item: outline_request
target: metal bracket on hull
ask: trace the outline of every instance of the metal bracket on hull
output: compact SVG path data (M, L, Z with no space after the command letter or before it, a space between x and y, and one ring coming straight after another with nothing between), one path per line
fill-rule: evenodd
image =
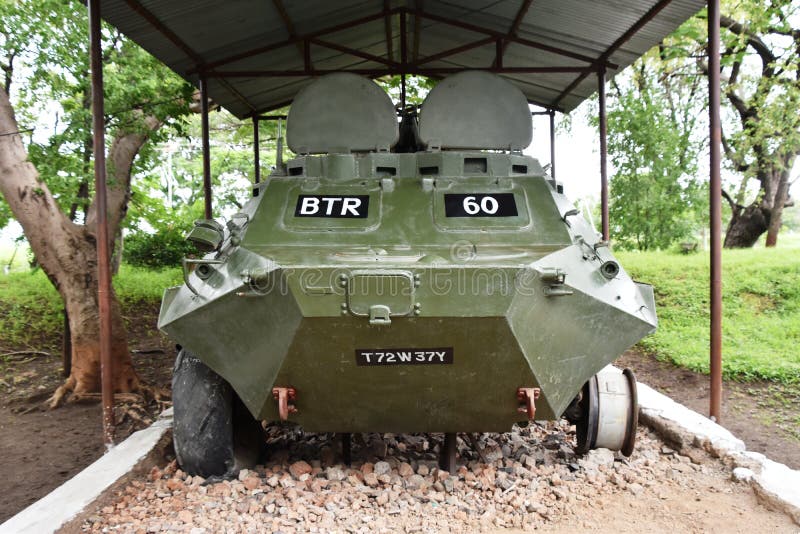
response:
M279 414L281 421L287 421L290 413L296 413L297 409L293 403L296 399L296 390L292 387L274 387L272 391L273 396L277 401Z
M535 400L539 398L540 394L540 388L529 388L521 387L517 389L517 398L521 404L518 408L519 412L527 414L530 421L534 420L536 410L535 405Z
M210 265L219 265L224 263L223 260L211 259L199 259L183 258L182 260L183 278L186 286L195 296L200 296L195 287L190 283L189 278L192 271L191 266L196 266L196 269L201 269L197 274L200 279L203 280L207 279L212 273L212 268L208 267Z

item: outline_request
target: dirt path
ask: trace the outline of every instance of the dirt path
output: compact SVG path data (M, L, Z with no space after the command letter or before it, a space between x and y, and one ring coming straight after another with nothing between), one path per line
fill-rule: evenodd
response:
M39 355L33 356L22 355L0 361L0 474L6 483L0 501L0 523L50 492L101 456L104 449L102 442L102 411L99 403L68 404L56 410L48 410L44 404L48 397L62 381L60 357L56 348L48 348L52 356ZM134 364L140 376L149 384L163 388L169 386L174 356L172 346L163 336L149 328L132 328L132 349L155 349L162 352L134 355ZM118 405L116 415L118 423L117 440L123 439L134 431L147 425L163 406L156 403L127 403ZM152 321L141 321L147 325Z
M85 466L101 456L103 450L102 443L96 439L101 433L101 410L99 406L73 405L57 412L35 412L24 415L16 414L6 407L0 408L0 455L3 467L3 497L0 501L0 523L45 495L79 472Z

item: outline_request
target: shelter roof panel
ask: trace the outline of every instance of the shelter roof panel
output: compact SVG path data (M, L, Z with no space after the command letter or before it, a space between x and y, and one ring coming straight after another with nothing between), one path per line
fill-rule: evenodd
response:
M701 0L642 0L635 2L616 0L430 0L327 0L229 0L222 2L215 0L103 0L103 17L190 82L196 83L201 72L209 79L209 94L215 101L239 117L282 106L314 76L335 69L352 69L369 76L401 72L435 74L434 67L447 73L454 69L498 69L498 51L502 51L501 74L517 85L530 101L568 112L597 90L596 71L605 62L610 76L629 65L706 4ZM404 41L407 62L399 65ZM405 26L405 40L401 36L401 28Z

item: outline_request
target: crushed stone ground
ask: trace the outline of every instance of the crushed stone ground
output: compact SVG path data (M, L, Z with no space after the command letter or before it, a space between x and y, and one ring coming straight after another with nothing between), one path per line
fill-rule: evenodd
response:
M184 474L174 462L153 469L147 478L135 480L116 494L110 503L95 511L79 528L89 532L185 532L193 534L271 532L386 532L484 532L541 530L547 532L686 532L799 533L800 529L786 515L763 508L748 485L732 481L729 468L698 449L682 455L668 447L649 430L639 428L636 450L630 460L602 448L579 458L574 453L574 428L564 421L520 427L506 434L484 434L477 436L478 453L464 434L459 436L459 469L454 475L438 469L439 436L376 434L354 436L352 467L342 466L336 453L338 441L331 434L305 434L295 427L268 427L270 457L266 464L240 473L238 479L215 482Z

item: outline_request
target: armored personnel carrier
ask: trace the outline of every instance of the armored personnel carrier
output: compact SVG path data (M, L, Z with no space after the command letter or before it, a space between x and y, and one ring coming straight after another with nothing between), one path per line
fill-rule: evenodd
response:
M524 95L506 80L485 72L466 72L444 79L429 93L412 128L415 147L393 152L398 139L398 116L388 95L371 80L344 73L321 77L297 94L288 114L287 144L297 156L254 188L254 197L224 225L214 221L198 221L188 238L207 254L202 258L184 261L185 285L166 290L158 326L182 347L176 362L173 386L176 452L184 471L205 476L235 471L244 450L257 448L260 421L291 421L313 432L445 432L445 467L453 468L455 432L505 432L518 422L566 417L578 425L578 449L605 447L630 455L634 445L637 407L634 375L605 367L626 349L657 327L652 288L631 280L596 233L537 161L521 152L532 141L531 115Z

